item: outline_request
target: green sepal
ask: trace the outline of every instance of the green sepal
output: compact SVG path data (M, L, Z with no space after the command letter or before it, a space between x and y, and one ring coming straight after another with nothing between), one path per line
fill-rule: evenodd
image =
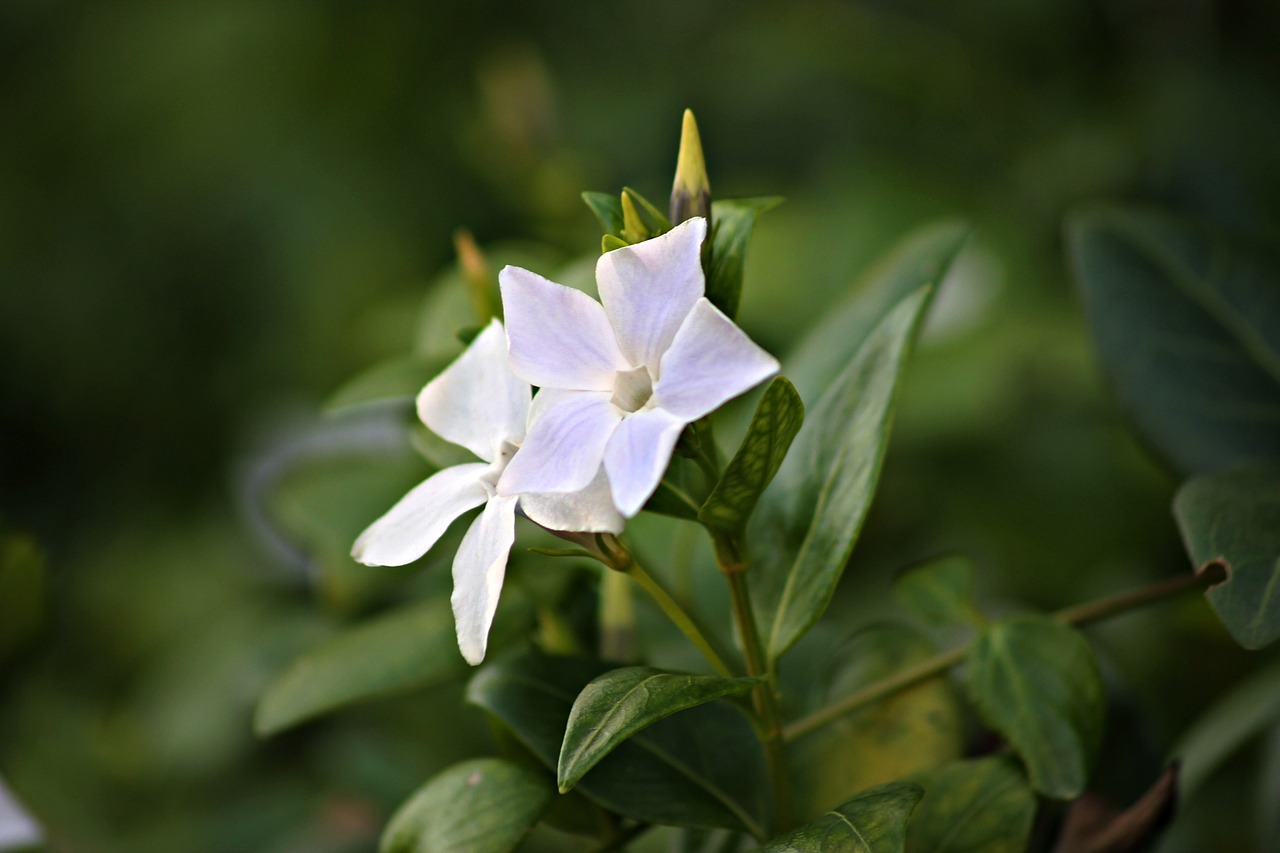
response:
M596 191L584 191L581 195L583 200L600 222L605 234L617 234L622 232L624 227L622 207L618 197L610 194Z

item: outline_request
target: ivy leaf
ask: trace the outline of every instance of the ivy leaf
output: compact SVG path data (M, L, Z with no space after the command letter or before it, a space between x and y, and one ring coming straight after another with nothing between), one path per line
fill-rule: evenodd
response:
M736 316L740 302L747 249L755 221L760 214L780 204L784 200L779 197L762 197L749 199L713 201L711 209L710 265L707 271L706 297L732 319Z
M685 826L742 829L758 836L763 832L756 818L758 793L765 789L762 754L753 746L757 741L746 719L736 709L712 703L657 722L618 746L577 783L575 790L618 814L640 821ZM468 700L496 716L546 767L555 770L573 704L586 685L611 668L599 661L531 652L487 663L472 680L467 691Z
M500 759L482 758L461 762L440 773L416 792L395 812L382 834L379 853L510 853L550 806L555 794L547 779L530 770Z
M1262 648L1280 638L1280 466L1271 465L1193 477L1178 490L1173 509L1189 553L1198 567L1217 562L1227 566L1227 579L1208 589L1207 598L1234 639L1247 649Z
M793 385L784 377L775 377L767 387L757 407L742 443L698 513L698 518L703 524L731 534L737 534L743 530L761 495L776 474L804 420L804 407Z
M594 191L586 191L581 194L584 201L600 222L606 234L621 234L624 227L623 213L620 201L617 196L606 193Z
M1214 471L1248 463L1280 459L1280 286L1280 257L1273 247L1256 246L1155 213L1103 208L1077 214L1068 220L1067 229L1076 281L1084 300L1094 340L1118 402L1144 437L1177 469L1185 474Z
M991 625L980 631L968 654L966 688L984 721L1004 736L1024 760L1034 789L1051 798L1072 799L1083 791L1101 740L1106 705L1099 673L1090 645L1078 631L1044 616L1018 616Z
M907 843L913 853L1023 853L1027 847L1036 810L1036 800L1019 768L1008 759L996 756L974 760L953 762L912 778L924 788L924 796L908 823Z
M748 692L760 679L754 678L729 678L666 672L646 665L612 670L591 681L573 702L560 752L557 771L559 790L563 793L573 788L591 768L623 742L654 723L675 713L722 697Z
M918 619L929 625L943 626L978 623L981 618L972 602L973 569L971 561L965 557L952 555L940 558L909 568L896 578L893 589L895 595L902 606Z
M442 597L401 609L339 634L302 657L270 686L257 706L253 727L260 736L272 735L310 719L363 700L445 681L466 671L467 666L457 651L453 618L448 598Z
M897 782L875 788L860 795L796 830L771 841L760 849L760 853L902 853L905 849L907 820L923 793L917 784Z

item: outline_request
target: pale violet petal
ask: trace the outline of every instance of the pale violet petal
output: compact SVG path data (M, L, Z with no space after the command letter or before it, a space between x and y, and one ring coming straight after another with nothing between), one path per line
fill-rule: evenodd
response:
M612 488L615 504L622 515L629 518L637 514L658 485L664 473L685 422L667 412L657 408L642 410L626 417L615 432L605 451L604 463Z
M689 422L708 414L730 399L753 387L776 373L780 367L778 361L748 338L746 334L718 309L704 298L695 305L662 360L659 377L651 404Z
M42 828L27 811L5 784L3 777L0 777L0 850L25 849L43 844L44 840Z
M520 508L529 519L542 526L552 530L576 532L601 532L620 533L626 522L614 505L609 480L602 466L596 476L584 490L570 493L546 493L524 494L520 496Z
M631 368L620 351L613 331L601 305L582 292L553 282L524 269L507 265L499 275L512 369L517 375L536 386L579 390L602 391L611 389L615 372Z
M504 441L517 444L523 440L530 406L531 387L513 373L509 364L506 339L502 324L495 319L479 333L466 350L445 370L426 385L417 398L418 416L432 431L447 440L470 450L483 460L493 463L497 450Z
M696 216L663 235L631 246L607 252L598 259L596 274L602 302L623 353L634 365L655 368L687 315L705 290L701 259L701 245L706 234L706 220Z
M609 392L570 392L557 396L552 404L540 409L540 414L532 423L525 441L504 471L497 485L498 495L509 496L525 493L574 492L585 488L595 476L601 465L605 447L623 415L611 402Z
M356 540L352 553L353 558L366 565L389 566L405 565L421 557L434 545L452 521L464 512L486 501L487 491L480 478L490 467L482 463L469 463L445 469L435 474L409 492L384 515L367 528Z
M489 631L497 608L510 550L514 540L516 498L493 497L465 534L454 559L453 568L454 587L451 599L459 648L464 658L472 665L478 665L484 659Z

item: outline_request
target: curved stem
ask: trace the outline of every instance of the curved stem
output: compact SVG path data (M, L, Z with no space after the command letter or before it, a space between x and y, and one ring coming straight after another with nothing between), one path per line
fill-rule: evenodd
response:
M732 677L736 674L731 670L692 618L658 581L650 575L632 558L621 571L633 580L652 597L655 602L677 627L698 649L719 674L726 677Z

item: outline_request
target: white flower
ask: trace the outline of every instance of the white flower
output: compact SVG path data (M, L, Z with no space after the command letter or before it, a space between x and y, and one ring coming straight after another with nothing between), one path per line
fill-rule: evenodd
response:
M353 547L352 557L367 565L401 566L422 557L460 514L483 504L484 508L465 534L453 564L454 589L452 599L460 651L470 664L478 664L484 657L489 629L495 614L510 549L514 540L517 503L529 518L554 530L619 532L623 523L609 499L608 483L603 475L594 479L579 493L550 495L497 495L496 484L524 439L530 407L531 387L511 372L502 324L494 320L479 334L465 352L420 392L416 404L422 423L443 438L473 452L482 462L461 464L438 472L416 487L362 533Z
M596 270L601 302L523 269L507 266L500 275L512 368L517 375L542 389L533 404L530 430L521 453L509 464L498 483L499 496L531 492L573 492L593 481L604 464L617 508L628 518L635 515L658 486L682 429L775 373L780 365L705 297L700 255L707 220L693 217L660 237L601 255Z

